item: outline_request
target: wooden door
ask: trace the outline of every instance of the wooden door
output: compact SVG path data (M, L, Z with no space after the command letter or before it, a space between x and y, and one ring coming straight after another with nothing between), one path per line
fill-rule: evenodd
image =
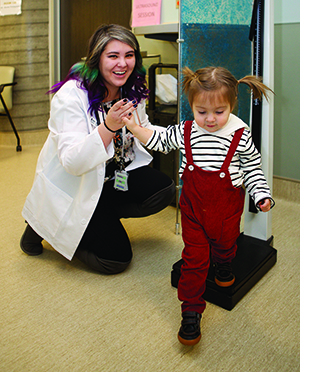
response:
M60 77L62 81L65 78L71 66L82 58L86 56L88 43L89 39L99 25L115 23L131 29L130 24L132 4L132 0L60 0Z

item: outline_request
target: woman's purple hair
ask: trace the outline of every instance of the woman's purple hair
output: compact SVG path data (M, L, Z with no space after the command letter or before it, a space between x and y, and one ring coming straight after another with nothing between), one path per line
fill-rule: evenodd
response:
M149 93L146 82L145 74L145 70L142 64L142 59L138 42L134 34L129 30L122 26L113 24L111 25L101 25L90 38L87 57L84 61L81 61L72 66L68 74L64 80L57 83L48 91L49 94L56 93L68 80L76 80L79 87L87 91L89 102L89 110L93 116L100 108L100 103L108 96L108 90L105 85L99 70L99 63L101 55L108 43L113 40L117 40L127 44L133 48L135 52L135 57L136 63L132 73L125 84L122 88L122 96L132 100L136 100L138 104L142 99L146 99Z

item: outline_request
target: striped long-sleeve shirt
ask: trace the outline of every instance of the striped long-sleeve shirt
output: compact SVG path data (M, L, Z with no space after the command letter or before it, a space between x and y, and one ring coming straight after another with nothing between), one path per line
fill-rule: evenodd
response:
M236 129L245 128L238 146L232 159L229 169L232 183L235 188L244 185L256 204L260 201L267 198L271 199L272 207L274 203L271 197L270 189L267 183L261 167L261 156L254 145L249 129L243 121L234 115L232 113L228 122L224 128L216 132L211 133L201 128L193 121L191 136L191 144L193 160L194 164L203 169L209 171L216 171L220 169L226 157ZM163 132L159 132L155 131L145 146L152 150L162 152L166 154L172 150L179 149L182 154L182 162L179 171L180 178L187 163L184 142L184 121L177 125L170 126Z

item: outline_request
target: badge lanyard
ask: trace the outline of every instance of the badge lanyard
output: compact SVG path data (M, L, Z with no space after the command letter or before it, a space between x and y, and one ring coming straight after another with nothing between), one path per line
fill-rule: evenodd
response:
M129 176L127 172L124 168L123 162L124 156L124 152L126 133L126 129L125 125L122 129L122 144L120 158L119 164L120 168L119 170L115 170L114 183L114 188L117 190L124 191L128 191L128 176ZM103 120L105 123L105 113L104 104L102 104L102 112Z
M114 187L116 190L127 191L128 189L128 176L129 176L123 165L124 153L125 141L126 133L126 129L124 126L122 129L122 144L121 153L120 170L115 170L115 178Z

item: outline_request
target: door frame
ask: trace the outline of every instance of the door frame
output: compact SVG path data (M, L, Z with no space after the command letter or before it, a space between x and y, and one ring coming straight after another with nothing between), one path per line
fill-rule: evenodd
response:
M49 0L49 33L48 31L49 37L49 83L50 87L60 80L60 0Z

